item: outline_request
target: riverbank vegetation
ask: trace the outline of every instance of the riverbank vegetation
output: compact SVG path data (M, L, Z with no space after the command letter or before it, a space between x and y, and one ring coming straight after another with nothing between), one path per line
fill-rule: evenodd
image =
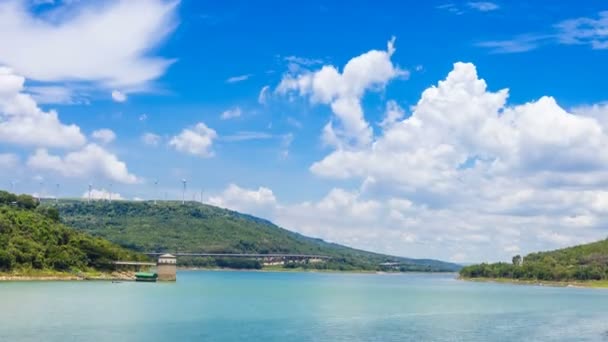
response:
M115 269L111 261L120 260L147 260L145 256L125 249L99 237L94 237L67 227L60 222L59 213L56 208L49 206L39 206L37 200L27 195L16 195L0 190L0 271L6 276L16 276L33 277L44 276L57 277L59 273L71 274L77 277L88 272L95 272L99 271L110 272Z
M261 254L278 253L321 255L331 257L331 261L296 265L308 269L325 269L349 271L367 270L374 271L456 271L460 269L459 265L434 260L402 258L363 251L305 236L282 228L266 220L213 206L193 202L185 203L168 201L150 202L116 201L94 201L90 203L78 200L60 200L57 205L62 221L67 225L96 236L102 237L129 249L142 252L194 252L217 253L257 253ZM259 262L204 258L187 258L179 257L180 266L215 268L225 264L232 268L259 268ZM399 264L388 267L380 265L388 261ZM55 206L55 203L49 203L48 206ZM289 263L284 267L292 267Z
M592 243L546 252L531 253L524 257L518 255L514 256L511 263L502 262L489 264L485 263L465 267L460 270L460 277L474 279L506 279L526 281L584 282L593 281L597 282L608 281L608 239Z

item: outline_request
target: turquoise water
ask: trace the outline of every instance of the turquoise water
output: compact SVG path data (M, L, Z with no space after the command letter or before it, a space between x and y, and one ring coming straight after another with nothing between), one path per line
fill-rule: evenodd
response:
M22 282L0 283L0 341L319 341L608 341L608 290L541 287L462 282L454 279L454 275L399 274L389 275L191 271L178 273L178 283L44 282Z

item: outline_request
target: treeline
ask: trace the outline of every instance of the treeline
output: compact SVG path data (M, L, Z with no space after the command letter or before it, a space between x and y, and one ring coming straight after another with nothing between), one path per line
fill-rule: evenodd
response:
M61 224L56 208L46 206L40 207L37 200L27 195L16 195L0 190L0 271L25 270L29 269L67 271L90 270L113 270L112 260L146 260L145 256L128 251L101 238L93 237L81 232L76 231Z
M179 251L216 253L301 254L330 256L332 261L302 266L306 268L341 270L384 270L380 265L387 261L396 261L403 264L403 270L430 271L456 271L460 269L459 265L433 260L420 260L394 257L358 250L295 233L277 226L268 221L228 210L193 202L183 205L179 202L159 201L156 205L152 202L106 201L95 201L91 203L80 201L60 200L57 207L65 224L96 236L100 236L129 249L145 252ZM197 258L189 260L180 257L179 265L205 267L218 267L214 261Z
M608 239L597 242L548 252L532 253L522 258L518 255L513 258L511 263L502 262L489 264L485 263L465 267L461 269L460 275L465 278L502 278L522 280L561 281L575 281L604 280L608 279Z

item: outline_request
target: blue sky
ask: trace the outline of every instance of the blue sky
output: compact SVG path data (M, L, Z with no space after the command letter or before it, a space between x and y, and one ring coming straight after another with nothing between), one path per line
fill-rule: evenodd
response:
M266 217L292 230L357 247L406 256L443 258L455 261L508 260L511 255L605 238L608 215L608 163L602 149L608 146L608 97L603 86L608 70L608 9L600 0L580 3L432 1L379 3L364 1L261 2L233 1L14 1L0 2L0 138L1 187L38 195L82 197L92 183L95 197L132 199L181 198L181 178L188 179L188 197L206 202Z

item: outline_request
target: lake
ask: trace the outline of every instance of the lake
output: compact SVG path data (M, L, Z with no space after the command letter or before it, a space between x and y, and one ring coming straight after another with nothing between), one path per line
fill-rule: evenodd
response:
M564 288L465 282L456 280L454 274L355 274L181 271L176 283L119 283L88 281L72 282L0 282L0 341L320 341L608 341L608 290Z

